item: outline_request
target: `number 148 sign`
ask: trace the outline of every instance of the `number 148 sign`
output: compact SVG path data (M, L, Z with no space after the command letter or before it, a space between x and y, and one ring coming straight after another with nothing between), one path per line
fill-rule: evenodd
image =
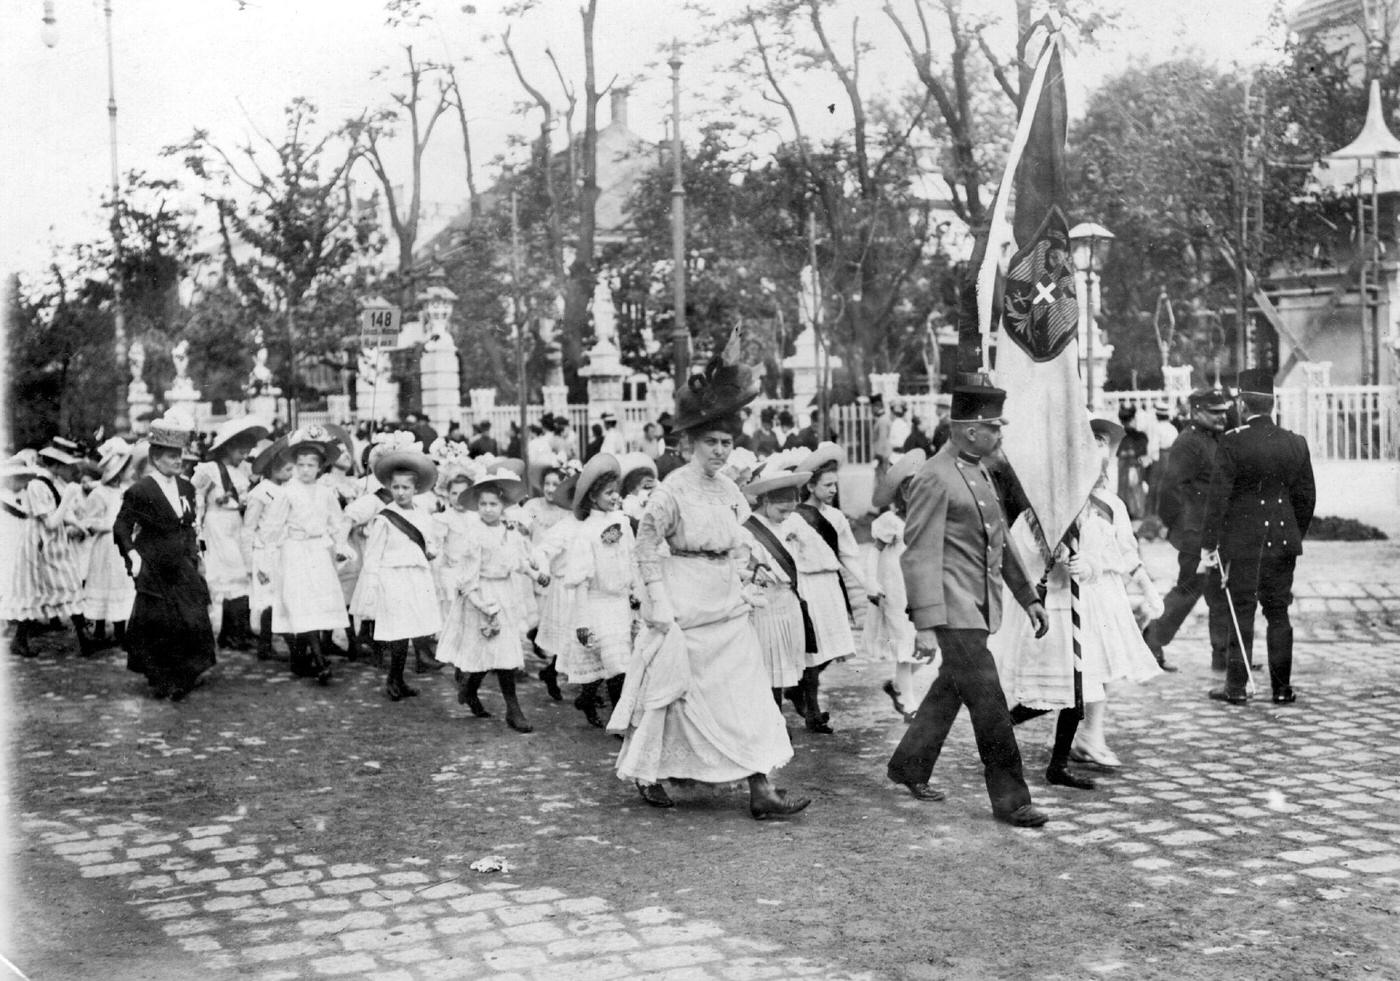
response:
M400 327L401 311L397 306L368 307L361 312L361 347L366 348L391 348L396 346Z

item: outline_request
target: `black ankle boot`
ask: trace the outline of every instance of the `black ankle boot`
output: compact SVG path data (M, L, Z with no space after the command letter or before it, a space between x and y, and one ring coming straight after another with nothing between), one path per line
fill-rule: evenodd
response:
M107 622L104 620L96 620L91 633L91 638L94 645L100 648L104 648L108 645L107 628Z
M1096 789L1097 783L1091 778L1078 775L1070 771L1065 764L1052 761L1047 770L1045 775L1047 783L1087 791Z
M558 673L556 667L557 658L550 658L546 666L539 671L538 677L545 684L547 692L553 701L561 701L563 696L558 683Z
M513 670L497 670L495 673L505 701L507 709L506 721L509 727L520 733L529 733L533 731L533 727L529 724L518 702L516 691L516 681Z
M255 641L252 635L249 598L245 596L223 601L224 617L221 631L225 639L220 644L232 650L245 652L254 649Z
M805 717L805 697L801 682L798 683L800 684L783 689L783 693L787 698L798 715Z
M458 692L458 702L468 706L474 716L482 718L491 718L491 713L485 709L480 700L478 690L487 672L475 672L464 674L458 670L457 674Z
M412 642L415 656L415 673L421 674L439 671L444 667L444 663L435 658L436 642L431 636L415 637Z
M808 668L804 673L802 683L804 707L804 719L807 730L815 733L830 734L834 731L827 722L827 716L820 711L819 696L819 679L815 669Z
M274 654L273 647L272 614L271 608L261 611L259 619L260 632L257 639L256 654L258 660L264 661L273 659Z
M113 625L113 644L117 649L125 650L127 645L126 636L126 621L116 621Z
M579 694L574 701L574 707L584 713L589 725L598 728L603 728L604 724L598 714L600 680L583 684Z
M32 658L36 656L29 643L32 628L28 621L17 621L14 625L14 629L11 642L11 652L24 658Z
M625 674L619 674L607 679L606 682L606 688L608 692L610 705L615 708L620 700L625 683Z
M408 686L404 678L404 671L406 667L408 658L408 646L407 641L396 641L389 644L390 650L390 664L385 692L392 701L398 701L405 697L412 697L418 694L417 690Z
M81 614L74 614L71 618L78 644L78 651L81 657L90 657L98 652L97 646L91 638L89 634L86 618Z
M355 627L353 620L350 620L346 630L347 646L346 656L348 660L353 662L360 661L363 656L363 650L358 632Z

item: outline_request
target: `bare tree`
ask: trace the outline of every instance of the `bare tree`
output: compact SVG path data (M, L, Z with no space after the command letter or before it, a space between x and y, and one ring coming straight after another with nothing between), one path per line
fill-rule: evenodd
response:
M381 184L390 224L398 244L397 271L401 305L408 309L414 302L414 255L422 210L422 160L437 122L452 104L455 77L433 64L421 62L415 57L412 45L405 45L404 50L407 63L407 92L393 92L390 97L397 108L385 110L348 122L347 129L360 146L359 157L366 162ZM411 175L407 202L401 199L401 191L388 172L380 144L394 135L394 127L406 117L411 145ZM425 96L425 82L431 74L437 76L436 101L429 105L430 96Z

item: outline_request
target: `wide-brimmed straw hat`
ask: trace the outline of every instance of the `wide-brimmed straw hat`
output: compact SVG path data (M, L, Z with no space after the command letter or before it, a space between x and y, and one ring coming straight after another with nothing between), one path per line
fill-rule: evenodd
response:
M839 444L829 441L823 441L797 464L797 468L813 474L834 463L839 467L846 462L846 452Z
M264 478L268 477L272 470L291 458L288 453L289 447L286 434L258 451L252 463L252 470L255 475Z
M872 496L872 505L877 511L884 510L893 500L899 488L905 480L913 476L927 460L927 453L921 448L916 448L904 453L890 466L877 484Z
M607 475L620 476L621 466L617 457L607 453L598 453L588 461L578 478L573 496L573 509L575 517L581 520L587 516L589 496L593 487Z
M133 446L121 437L113 437L98 447L100 458L98 464L100 481L105 484L117 478L131 463L133 456Z
M437 479L437 465L424 453L412 450L398 450L382 454L376 460L373 467L374 477L387 488L395 472L406 471L414 474L417 492L421 492L432 489Z
M293 460L302 453L316 452L324 463L333 458L332 454L338 455L339 442L331 432L320 424L312 424L298 429L287 435L288 453Z
M579 473L570 473L563 479L550 497L550 501L556 506L567 509L572 511Z
M220 450L232 443L239 442L245 443L250 447L269 435L270 427L264 420L256 416L247 416L228 420L219 426L208 449L210 457L217 456Z
M804 486L811 478L812 472L798 466L809 454L802 450L785 450L772 455L765 460L762 466L742 489L749 502L755 502L765 494L784 488Z
M515 503L525 496L526 488L519 475L506 467L497 467L480 478L458 496L458 503L470 509L476 509L480 494L487 491L493 491L499 495L507 506Z
M61 464L76 465L82 461L81 450L77 443L69 439L57 436L52 438L48 444L38 451L39 458Z
M643 471L650 473L653 477L657 476L657 466L651 456L646 453L638 451L630 451L618 457L620 472L620 482L624 485L633 474Z
M1111 447L1116 447L1125 435L1125 428L1115 421L1104 417L1094 417L1090 419L1091 428L1095 436L1106 436Z

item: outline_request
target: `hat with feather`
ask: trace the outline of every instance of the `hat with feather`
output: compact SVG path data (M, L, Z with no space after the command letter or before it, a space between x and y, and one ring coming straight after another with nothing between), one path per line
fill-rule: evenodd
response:
M677 392L674 429L693 432L736 413L759 395L758 379L752 367L739 363L741 332L736 327L723 349L714 356L700 373L691 376Z

